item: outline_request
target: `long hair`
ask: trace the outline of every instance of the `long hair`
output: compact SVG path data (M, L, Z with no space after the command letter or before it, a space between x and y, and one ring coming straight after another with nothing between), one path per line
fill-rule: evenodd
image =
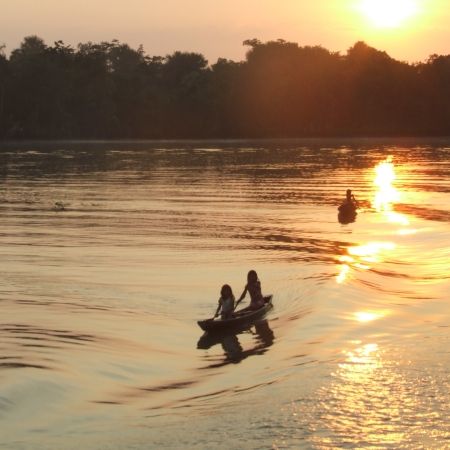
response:
M221 291L221 297L224 299L232 297L234 301L235 298L233 294L232 289L228 284L226 284L222 286Z
M250 283L255 283L259 281L258 276L255 270L250 270L248 273L247 278L247 282Z

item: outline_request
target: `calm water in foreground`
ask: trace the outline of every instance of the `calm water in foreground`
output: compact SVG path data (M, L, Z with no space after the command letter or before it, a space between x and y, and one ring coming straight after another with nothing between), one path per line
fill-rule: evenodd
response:
M4 144L0 151L0 309L0 447L8 449L111 449L186 448L207 449L450 448L450 303L450 141L395 142L349 141L178 143L114 143ZM243 290L247 270L254 268L259 273L264 293L274 293L274 309L265 320L240 333L214 338L203 336L195 321L212 316L222 283L229 283L237 296ZM362 207L353 223L339 224L336 210L347 188L352 187Z

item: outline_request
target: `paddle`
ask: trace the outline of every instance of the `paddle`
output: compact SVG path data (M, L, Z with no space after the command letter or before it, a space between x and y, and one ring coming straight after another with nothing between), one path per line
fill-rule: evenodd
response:
M238 317L245 314L248 311L240 311L236 312L237 305L238 306L241 302L244 298L240 298L236 303L233 310L235 315L236 316ZM246 309L245 307L244 309Z
M237 307L245 297L248 291L248 285L246 285L244 290L239 299L236 303L234 307L233 311L235 311Z
M235 311L237 307L241 302L243 300L242 298L238 300L235 305L233 311Z

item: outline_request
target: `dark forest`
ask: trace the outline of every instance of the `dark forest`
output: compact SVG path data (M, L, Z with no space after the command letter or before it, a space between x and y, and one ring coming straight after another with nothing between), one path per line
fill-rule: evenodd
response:
M248 48L245 60L240 62L220 58L212 65L199 53L178 52L165 56L147 56L142 47L135 49L117 41L80 44L74 48L59 41L50 46L37 36L28 36L8 57L0 47L0 139L128 139L191 138L258 138L352 136L423 136L450 135L450 55L431 55L427 61L413 64L396 60L362 42L358 42L343 55L318 46L303 46L282 40L264 42L254 39L243 42Z

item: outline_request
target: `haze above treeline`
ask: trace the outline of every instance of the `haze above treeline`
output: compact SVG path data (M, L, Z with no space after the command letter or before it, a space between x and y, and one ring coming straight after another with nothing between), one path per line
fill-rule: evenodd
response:
M142 47L135 49L117 41L80 44L74 48L59 41L50 46L37 36L28 36L8 57L0 51L0 139L132 139L207 138L261 138L351 136L415 136L450 135L450 55L431 55L427 61L415 64L395 60L386 53L359 41L343 55L318 46L303 46L282 40L264 42L254 39L243 42L248 48L245 60L239 62L220 58L212 65L200 53L178 52L165 56L148 56Z

